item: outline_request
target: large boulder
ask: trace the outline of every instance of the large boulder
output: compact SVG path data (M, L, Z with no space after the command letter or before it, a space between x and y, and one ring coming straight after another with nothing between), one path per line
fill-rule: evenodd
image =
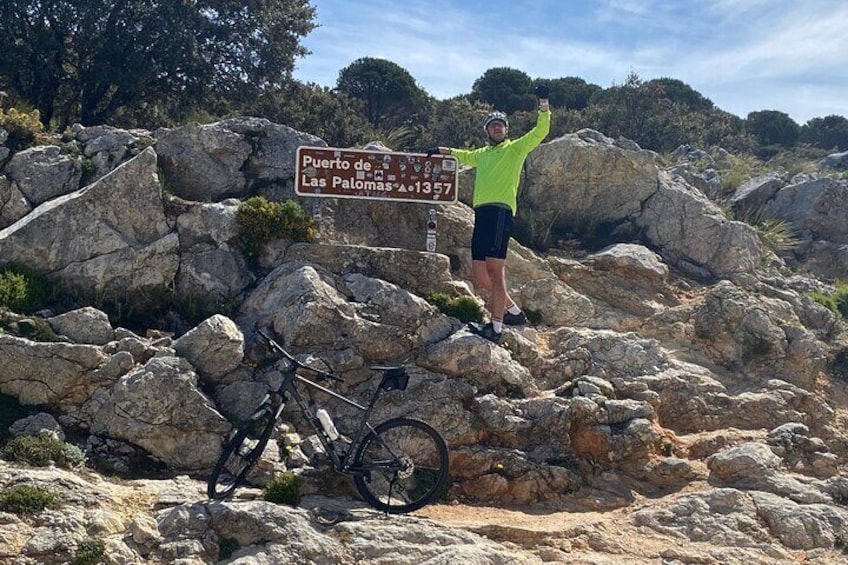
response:
M675 182L663 173L658 178L657 191L645 202L635 223L643 232L646 239L669 261L693 275L701 274L707 277L721 277L740 272L750 273L760 266L762 248L754 229L746 224L726 219L720 209L697 190L683 183Z
M0 393L15 397L23 404L57 407L61 409L71 409L85 401L99 388L107 387L133 366L132 356L124 352L109 356L99 346L64 343L40 343L0 333L0 382Z
M175 221L180 247L180 267L176 277L176 291L180 297L195 302L202 308L213 310L240 297L243 290L255 282L255 277L248 267L243 253L239 248L236 219L240 203L236 198L217 203L171 202L172 207L180 209Z
M819 276L834 280L843 279L848 271L848 244L839 244L827 241L814 241L804 247L799 260L802 267Z
M69 193L78 189L81 177L81 162L79 157L75 157L63 152L60 147L52 145L46 145L23 150L14 154L4 169L4 173L11 182L25 197L30 205L35 206L63 194Z
M739 187L730 198L730 202L734 209L755 213L761 209L780 189L786 186L787 182L783 175L776 173L770 173L749 180Z
M58 334L65 336L75 343L102 345L114 340L114 330L106 313L91 307L82 307L48 319L51 328Z
M693 319L695 333L702 341L703 350L717 363L732 368L746 367L748 371L778 376L805 388L812 389L819 372L824 370L827 354L823 346L801 323L791 304L785 300L760 296L737 287L728 281L722 281L709 291L703 304L694 312Z
M133 130L129 131L106 125L87 127L75 123L72 127L76 141L82 146L83 154L90 159L93 170L87 173L91 176L86 181L91 182L104 176L126 161L136 156L153 143L151 133L145 130Z
M215 202L231 197L243 197L254 192L259 188L274 184L285 186L285 192L273 193L275 198L293 195L296 150L300 145L327 146L320 138L260 118L238 117L207 125L191 124L172 129L161 128L155 132L157 153L160 157L163 170L176 195L189 200Z
M397 248L368 247L357 245L337 245L300 243L288 247L284 255L286 261L301 261L322 266L335 274L357 273L389 282L422 296L435 291L446 291L453 288L449 259L445 255Z
M192 363L202 377L213 379L219 378L236 369L241 362L244 354L244 338L238 327L228 317L218 314L206 320L182 336L173 343L175 351Z
M842 244L848 243L848 222L844 222L848 214L848 187L847 183L828 178L823 178L798 183L784 187L765 205L764 211L768 216L788 221L799 231L816 240L824 240Z
M843 152L834 153L827 156L819 162L820 167L827 169L842 170L848 169L848 151Z
M659 169L655 162L655 154L649 151L621 149L613 140L591 130L582 130L574 134L569 134L542 145L532 152L527 161L524 187L519 194L519 229L523 226L535 243L546 245L554 244L557 234L578 234L587 236L598 230L609 230L639 215L643 203L657 191Z
M93 434L125 440L144 448L159 460L173 468L191 470L210 469L220 454L222 440L231 427L210 401L197 387L197 376L185 359L163 356L153 358L122 377L112 387L100 389L72 415Z
M316 136L295 130L287 126L271 122L267 119L248 117L238 117L220 121L218 126L242 136L252 144L253 150L244 166L245 175L251 192L263 186L274 184L282 184L292 186L295 172L296 149L302 145L326 147L327 143Z
M668 261L705 277L715 277L737 272L752 272L760 263L761 247L753 229L743 223L727 221L719 208L697 189L659 169L653 152L626 146L591 130L582 130L544 144L532 152L527 162L525 183L520 195L517 229L536 244L547 246L556 245L559 239L574 236L587 239L617 239L641 236Z
M444 338L453 330L451 321L423 299L388 282L354 273L338 277L320 267L308 265L298 262L286 262L269 274L242 304L238 320L239 326L245 328L271 326L287 345L295 347L315 347L332 350L354 349L365 360L397 360L415 349Z
M176 195L189 200L200 201L217 201L233 196L243 196L245 192L245 180L242 168L252 150L250 143L238 134L216 124L203 125L192 123L175 129L160 129L155 132L156 140L155 148L160 160L162 168Z
M10 262L22 263L42 273L47 273L76 287L103 292L118 291L125 296L128 292L158 290L172 282L179 266L177 234L173 234L163 211L161 188L158 180L156 153L149 149L93 184L43 203L24 218L0 231L0 264Z

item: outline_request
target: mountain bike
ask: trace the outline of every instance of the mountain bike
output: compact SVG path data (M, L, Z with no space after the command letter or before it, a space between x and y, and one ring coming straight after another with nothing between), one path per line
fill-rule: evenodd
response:
M404 366L375 366L370 368L383 376L367 407L314 381L344 382L341 377L306 365L291 355L264 329L257 333L280 358L283 379L278 388L269 392L249 419L235 430L228 439L208 481L207 493L210 499L222 500L230 497L238 487L246 483L251 469L257 464L275 429L278 419L289 398L293 400L315 432L336 472L352 476L357 491L368 504L388 514L406 513L421 508L443 492L448 479L449 454L445 441L433 427L420 420L404 417L390 419L375 426L368 421L380 397L385 392L407 389L409 376ZM327 411L316 406L311 390L317 390L354 408L363 413L358 426L347 436L339 433ZM300 389L307 390L309 401L305 399Z

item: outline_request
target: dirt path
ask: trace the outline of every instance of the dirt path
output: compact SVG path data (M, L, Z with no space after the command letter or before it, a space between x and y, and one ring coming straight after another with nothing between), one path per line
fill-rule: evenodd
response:
M632 524L632 514L647 505L659 504L658 500L641 498L629 506L601 512L589 511L546 511L538 508L526 511L460 504L430 505L413 514L450 527L463 529L530 553L543 562L595 565L642 565L668 563L689 563L703 565L760 565L805 563L820 565L848 562L846 555L835 550L797 551L782 551L783 557L771 556L752 547L735 549L725 545L706 542L693 542L687 538L664 535Z

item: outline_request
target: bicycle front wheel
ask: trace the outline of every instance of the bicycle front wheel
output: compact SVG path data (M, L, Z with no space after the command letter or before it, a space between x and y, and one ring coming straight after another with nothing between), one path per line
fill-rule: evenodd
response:
M258 461L267 444L274 429L276 420L273 410L268 406L264 406L258 410L241 426L224 446L222 453L212 472L207 485L207 494L210 499L219 500L228 498L238 487L246 482L248 474Z
M448 478L449 457L446 442L436 430L424 422L415 419L397 418L382 423L362 442L355 455L353 467L357 471L354 480L358 492L368 504L384 512L396 514L411 512L426 505L443 491Z

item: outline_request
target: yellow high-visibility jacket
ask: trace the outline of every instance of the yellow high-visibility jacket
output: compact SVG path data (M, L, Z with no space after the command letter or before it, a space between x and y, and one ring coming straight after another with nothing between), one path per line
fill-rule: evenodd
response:
M521 137L515 140L506 139L497 145L468 150L451 148L451 154L464 164L477 168L473 197L473 207L488 204L499 204L508 206L515 215L517 208L517 194L522 166L528 154L541 143L550 131L551 111L544 112L539 111L535 127Z

